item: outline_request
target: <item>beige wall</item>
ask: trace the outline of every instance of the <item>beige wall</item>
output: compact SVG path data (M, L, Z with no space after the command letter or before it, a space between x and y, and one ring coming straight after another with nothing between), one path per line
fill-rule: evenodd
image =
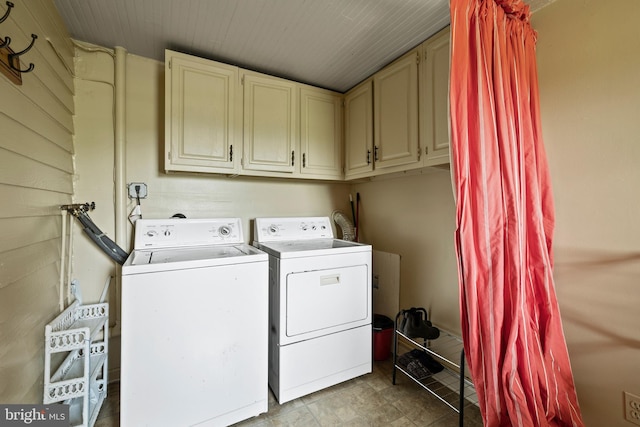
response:
M113 114L114 78L112 50L92 47L96 51L88 52L76 48L75 68L76 78L76 90L75 103L76 107L74 144L75 148L76 180L74 198L78 203L95 202L96 208L88 214L95 223L108 237L115 240L115 215L114 204L115 194L114 171L114 137ZM85 235L77 221L73 225L74 237L73 278L78 282L83 301L87 303L94 303L98 302L108 277L117 277L116 265ZM111 302L115 297L115 283L111 291Z
M360 193L361 201L359 219L361 240L371 243L375 249L400 255L400 309L417 306L426 308L433 320L442 327L459 335L460 331L457 270L453 239L455 227L455 212L450 173L447 169L434 169L425 172L390 178L381 178L354 186L353 195Z
M43 401L44 326L59 313L59 285L61 219L59 205L71 203L73 190L73 79L66 67L73 68L73 49L68 35L51 2L43 0L13 0L15 5L8 19L0 25L0 38L10 37L13 51L23 50L31 42L30 34L35 33L39 37L35 45L22 59L22 69L34 62L35 71L22 75L22 86L15 85L4 76L0 76L0 232L0 350L0 403L35 403ZM6 8L3 1L0 10L3 14Z
M556 206L555 273L557 291L579 399L588 426L629 426L623 419L623 389L640 396L640 371L636 368L640 357L640 295L638 286L640 275L640 200L637 189L640 182L640 27L640 3L636 0L618 0L605 2L594 0L560 0L534 14L532 24L539 34L537 49L543 131L551 172Z

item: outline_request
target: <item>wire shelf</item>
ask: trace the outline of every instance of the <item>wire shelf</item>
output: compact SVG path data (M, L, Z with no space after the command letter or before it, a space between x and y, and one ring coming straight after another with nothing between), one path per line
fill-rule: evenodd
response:
M398 319L406 312L402 309L396 317L394 328L394 336L393 357L394 361L392 383L396 384L396 370L401 372L441 401L459 415L460 426L463 426L464 408L472 406L478 406L478 397L474 386L465 369L465 363L464 348L462 339L447 331L439 328L440 333L438 338L432 340L410 337L398 329ZM443 366L442 371L419 378L406 367L399 363L399 349L402 345L410 351L414 349L422 350Z

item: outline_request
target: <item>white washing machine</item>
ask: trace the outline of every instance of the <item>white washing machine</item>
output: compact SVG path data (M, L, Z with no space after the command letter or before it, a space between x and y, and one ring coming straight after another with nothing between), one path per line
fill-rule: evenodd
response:
M372 371L372 302L371 245L334 239L331 223L328 217L306 217L302 218L259 218L255 220L254 245L269 254L270 331L269 336L269 384L280 404Z
M140 220L136 222L134 250L122 267L121 390L120 416L122 427L159 426L225 426L266 412L268 408L268 255L244 242L240 218L217 219L192 219Z

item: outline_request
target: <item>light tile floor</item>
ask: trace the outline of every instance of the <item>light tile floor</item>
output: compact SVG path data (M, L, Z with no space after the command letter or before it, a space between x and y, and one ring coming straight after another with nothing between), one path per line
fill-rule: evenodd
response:
M408 426L455 427L459 425L459 415L398 371L396 385L392 384L392 363L390 359L386 361L374 362L373 372L368 374L284 404L279 405L270 392L269 412L239 423L237 427L316 426ZM108 389L108 395L94 427L119 427L119 383L111 383ZM470 427L478 427L482 426L479 410L474 405L466 405L464 425Z

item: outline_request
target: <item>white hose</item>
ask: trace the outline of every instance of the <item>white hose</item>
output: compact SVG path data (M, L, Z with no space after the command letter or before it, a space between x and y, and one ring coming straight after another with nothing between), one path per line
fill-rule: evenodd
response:
M355 227L346 215L340 211L336 210L331 215L333 221L341 228L342 232L342 239L348 241L355 241Z

